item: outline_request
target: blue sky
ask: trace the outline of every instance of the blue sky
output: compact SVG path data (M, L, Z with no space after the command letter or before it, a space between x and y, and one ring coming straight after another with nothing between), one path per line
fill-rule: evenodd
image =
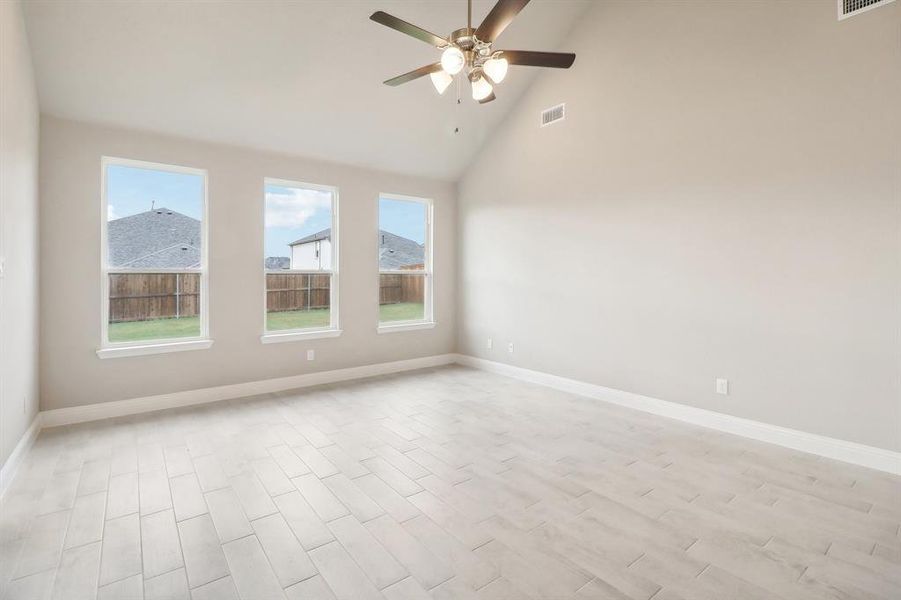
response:
M201 219L203 190L202 176L116 165L109 165L107 173L108 218L111 220L147 211L153 206L159 208L164 207L197 219ZM265 189L266 213L265 256L290 256L289 242L330 227L331 223L331 193L323 191L268 185ZM379 202L380 228L420 243L424 243L426 206L422 203L384 199Z
M419 202L403 201L381 198L379 204L379 210L380 228L401 236L415 241L421 244L424 243L426 227L425 223L426 217L426 205Z
M331 223L331 194L315 190L266 185L266 231L265 248L266 256L290 256L289 244L298 239L330 227ZM415 241L423 244L425 232L425 204L414 202L380 199L379 208L380 228Z
M265 189L266 212L265 253L266 257L279 256L290 256L289 244L298 239L330 227L332 194L329 192L316 190L267 185Z
M168 172L117 165L109 165L107 171L107 186L108 216L110 220L148 211L154 202L156 208L164 207L197 219L201 219L203 192L203 178L198 175Z

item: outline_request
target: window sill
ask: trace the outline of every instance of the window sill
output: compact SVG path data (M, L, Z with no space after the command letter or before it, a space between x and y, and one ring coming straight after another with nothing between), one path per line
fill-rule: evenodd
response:
M200 340L154 343L116 347L101 348L96 351L97 356L101 359L115 358L167 353L209 349L213 344L213 340L209 339L202 339Z
M260 339L263 344L279 343L338 337L342 334L342 330L338 329L330 329L326 330L300 331L285 333L269 333L262 335Z
M432 329L436 326L436 322L431 321L429 322L418 322L402 323L387 325L379 325L378 330L378 334L408 331Z

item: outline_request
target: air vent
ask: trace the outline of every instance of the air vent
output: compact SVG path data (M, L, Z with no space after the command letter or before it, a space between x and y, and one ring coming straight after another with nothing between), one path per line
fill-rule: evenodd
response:
M838 6L838 20L842 20L849 17L865 12L874 8L894 2L894 0L837 0Z
M544 110L541 113L541 128L562 120L565 118L565 103L560 104Z

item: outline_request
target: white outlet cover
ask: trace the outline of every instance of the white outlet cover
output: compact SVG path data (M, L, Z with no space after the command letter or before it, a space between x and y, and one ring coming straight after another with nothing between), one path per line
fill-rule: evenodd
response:
M315 351L311 349L307 351L307 360L312 362L315 358Z
M491 337L488 337L487 339L487 343L486 345L489 350L493 348L493 341Z
M716 393L724 395L728 395L729 391L728 390L728 379L718 378L716 380Z
M509 343L508 344L508 352L510 353L514 353L514 344L515 343L511 342Z

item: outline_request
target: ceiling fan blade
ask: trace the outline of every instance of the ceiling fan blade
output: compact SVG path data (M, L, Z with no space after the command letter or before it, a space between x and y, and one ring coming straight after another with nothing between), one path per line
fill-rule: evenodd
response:
M544 52L513 50L503 50L502 57L507 59L510 64L515 65L560 68L567 69L575 62L576 55L573 53Z
M441 62L436 63L424 66L404 74L385 81L384 84L391 86L397 86L430 74L438 71L442 69Z
M479 104L485 104L492 101L496 99L496 96L493 91L484 99L478 101Z
M477 29L475 34L478 39L484 42L493 42L506 28L529 1L530 0L498 0L498 1Z
M370 19L376 22L418 39L436 47L443 47L447 45L447 40L408 22L381 11L377 11L370 16Z

